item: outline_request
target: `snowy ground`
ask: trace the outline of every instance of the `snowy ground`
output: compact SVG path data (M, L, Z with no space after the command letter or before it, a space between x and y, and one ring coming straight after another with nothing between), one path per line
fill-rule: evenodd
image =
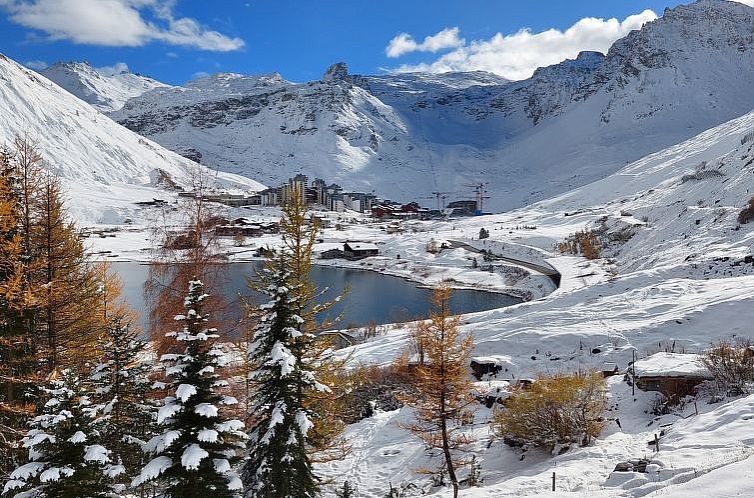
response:
M754 272L750 257L754 236L750 225L739 226L735 217L750 198L754 160L751 140L745 138L754 125L754 114L749 114L682 144L627 166L615 175L552 200L506 214L471 219L435 228L437 238L451 238L456 233L474 234L486 226L493 245L514 243L551 252L547 260L564 275L561 288L541 299L502 309L464 316L464 329L476 337L476 355L496 356L507 363L507 378L532 376L542 372L577 371L614 361L624 371L635 350L638 358L660 350L697 352L719 338L735 335L752 336ZM695 409L690 405L678 413L658 419L647 413L652 397L641 392L635 402L620 375L610 380L612 416L621 419L621 429L613 422L593 446L572 451L557 457L531 452L521 461L519 452L490 439L489 429L483 423L474 431L480 440L475 447L483 460L484 487L463 491L463 496L533 496L548 491L553 470L557 476L557 496L734 496L754 496L747 478L754 472L754 396L712 405L700 398ZM404 411L379 414L348 429L355 447L352 457L322 470L337 483L349 478L359 485L359 497L383 497L389 481L395 485L410 482L425 488L428 480L412 471L439 462L429 457L416 439L396 425L410 415ZM617 235L597 262L552 253L554 244L579 229L605 226L606 236ZM353 362L387 364L406 347L406 330L397 329L350 350ZM654 462L647 474L611 473L617 462L648 456ZM657 454L646 444L662 429L666 431ZM478 419L483 422L489 415L480 407ZM425 490L450 497L449 490Z
M754 271L751 259L754 232L749 225L737 225L737 214L749 199L754 171L754 142L746 138L754 127L754 114L749 114L672 148L631 164L612 176L549 201L504 214L462 220L405 223L401 233L387 233L386 226L341 220L344 230L326 229L318 252L348 240L377 242L382 256L347 264L406 277L428 284L451 278L455 285L530 292L532 300L509 308L464 315L462 327L476 337L475 355L495 356L506 362L508 378L532 377L538 373L584 370L614 361L624 371L634 351L639 358L660 350L696 352L723 336L752 335ZM754 396L711 405L703 398L676 414L656 418L647 412L653 396L640 393L634 399L619 375L610 380L611 418L620 418L621 428L613 421L592 447L575 449L556 457L530 450L522 461L520 452L490 438L487 409L478 408L475 448L483 462L484 487L462 492L473 497L532 496L548 491L553 470L557 473L555 496L752 496L746 477L754 473ZM404 410L379 414L347 429L354 450L346 460L322 466L319 471L338 485L348 478L358 485L360 498L383 497L390 481L397 486L410 482L438 496L449 496L449 490L427 488L427 479L413 470L438 463L426 453L417 440L396 425L411 415ZM473 242L482 227L490 231L487 248L532 261L549 263L562 274L562 286L555 291L545 276L523 275L520 268L491 273L470 266L474 252L456 248L431 255L425 250L430 239ZM347 351L355 363L387 364L406 348L406 328L392 328L385 334ZM556 243L583 227L601 228L607 244L602 259L591 261L554 252ZM144 259L149 235L142 227L107 238L90 238L94 249L113 251L119 258ZM643 457L653 459L647 474L610 473L618 462ZM246 258L254 248L277 242L275 237L248 240L250 247L225 246L232 259ZM646 443L664 429L657 455ZM135 212L137 227L146 225L149 215ZM274 217L276 213L262 210L246 216Z

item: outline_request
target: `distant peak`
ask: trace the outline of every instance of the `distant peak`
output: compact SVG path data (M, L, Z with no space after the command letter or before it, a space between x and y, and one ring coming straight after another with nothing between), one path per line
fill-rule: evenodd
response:
M348 75L348 65L344 62L339 62L330 66L325 73L323 77L323 81L336 81L345 79Z

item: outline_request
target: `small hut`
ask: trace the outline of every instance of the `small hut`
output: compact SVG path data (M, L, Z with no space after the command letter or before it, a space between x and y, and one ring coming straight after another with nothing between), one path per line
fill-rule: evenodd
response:
M705 381L713 379L712 374L701 364L699 355L691 354L660 352L636 361L630 370L634 375L637 388L646 391L659 391L669 399L678 399L688 395L694 395L699 384Z

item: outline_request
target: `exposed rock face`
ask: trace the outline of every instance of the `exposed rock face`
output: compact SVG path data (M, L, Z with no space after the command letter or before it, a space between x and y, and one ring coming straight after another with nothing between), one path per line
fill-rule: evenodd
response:
M327 81L328 82L345 80L348 75L348 68L346 62L340 62L335 64L334 64L328 68L323 77L323 81Z

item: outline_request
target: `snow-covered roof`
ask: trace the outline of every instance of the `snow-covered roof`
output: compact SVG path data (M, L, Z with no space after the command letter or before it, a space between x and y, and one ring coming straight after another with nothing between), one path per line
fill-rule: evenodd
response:
M699 355L691 354L660 352L645 358L636 361L634 365L635 373L636 377L684 377L711 378L711 374L699 361Z

